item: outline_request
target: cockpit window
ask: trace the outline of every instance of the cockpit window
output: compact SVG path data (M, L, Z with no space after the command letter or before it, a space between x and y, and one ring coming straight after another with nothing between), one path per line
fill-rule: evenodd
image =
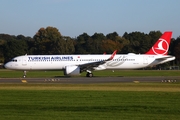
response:
M17 62L17 59L12 59L12 62Z

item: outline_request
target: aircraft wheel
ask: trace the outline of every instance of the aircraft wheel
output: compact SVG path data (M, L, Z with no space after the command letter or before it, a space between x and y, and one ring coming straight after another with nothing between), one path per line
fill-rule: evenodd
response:
M86 77L93 77L93 74L92 73L88 73L87 72Z
M89 77L93 77L93 74L91 73L89 73Z

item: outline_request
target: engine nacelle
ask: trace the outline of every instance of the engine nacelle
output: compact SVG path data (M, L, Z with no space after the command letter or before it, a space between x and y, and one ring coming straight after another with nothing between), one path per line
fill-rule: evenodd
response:
M66 66L64 71L64 75L79 75L80 73L80 67L78 66Z

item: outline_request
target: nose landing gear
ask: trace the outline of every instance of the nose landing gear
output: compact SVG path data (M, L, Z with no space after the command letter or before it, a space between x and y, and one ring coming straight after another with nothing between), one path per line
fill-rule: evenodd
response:
M26 71L23 71L24 75L23 73L23 78L26 78Z

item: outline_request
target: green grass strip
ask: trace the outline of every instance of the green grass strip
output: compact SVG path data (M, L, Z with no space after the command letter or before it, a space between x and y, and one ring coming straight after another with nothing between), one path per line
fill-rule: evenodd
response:
M179 76L180 74L180 70L113 70L115 71L109 70L103 70L101 71L93 71L94 76L99 77L105 77L109 76L113 77L126 76L139 76L137 77L144 76ZM64 76L62 71L27 71L27 77L30 78L41 78L41 77L45 78L56 77L62 77ZM0 71L0 78L21 78L23 75L23 71L15 71L3 69L1 70ZM84 72L79 76L86 76L86 72Z
M0 90L66 90L70 91L71 90L75 90L80 91L78 90L95 91L152 91L169 92L180 92L180 83L109 83L91 84L71 84L45 83L33 83L35 84L29 83L21 83L9 84L3 83L1 84L0 85Z
M179 103L180 97L180 92L156 92L152 91L148 92L140 91L103 91L75 90L77 91L72 90L66 91L68 90L9 90L0 90L0 116L1 120L31 120L35 119L40 120L75 120L112 120L127 119L140 120L144 119L149 120L170 120L168 119L175 120L180 119L180 101Z

